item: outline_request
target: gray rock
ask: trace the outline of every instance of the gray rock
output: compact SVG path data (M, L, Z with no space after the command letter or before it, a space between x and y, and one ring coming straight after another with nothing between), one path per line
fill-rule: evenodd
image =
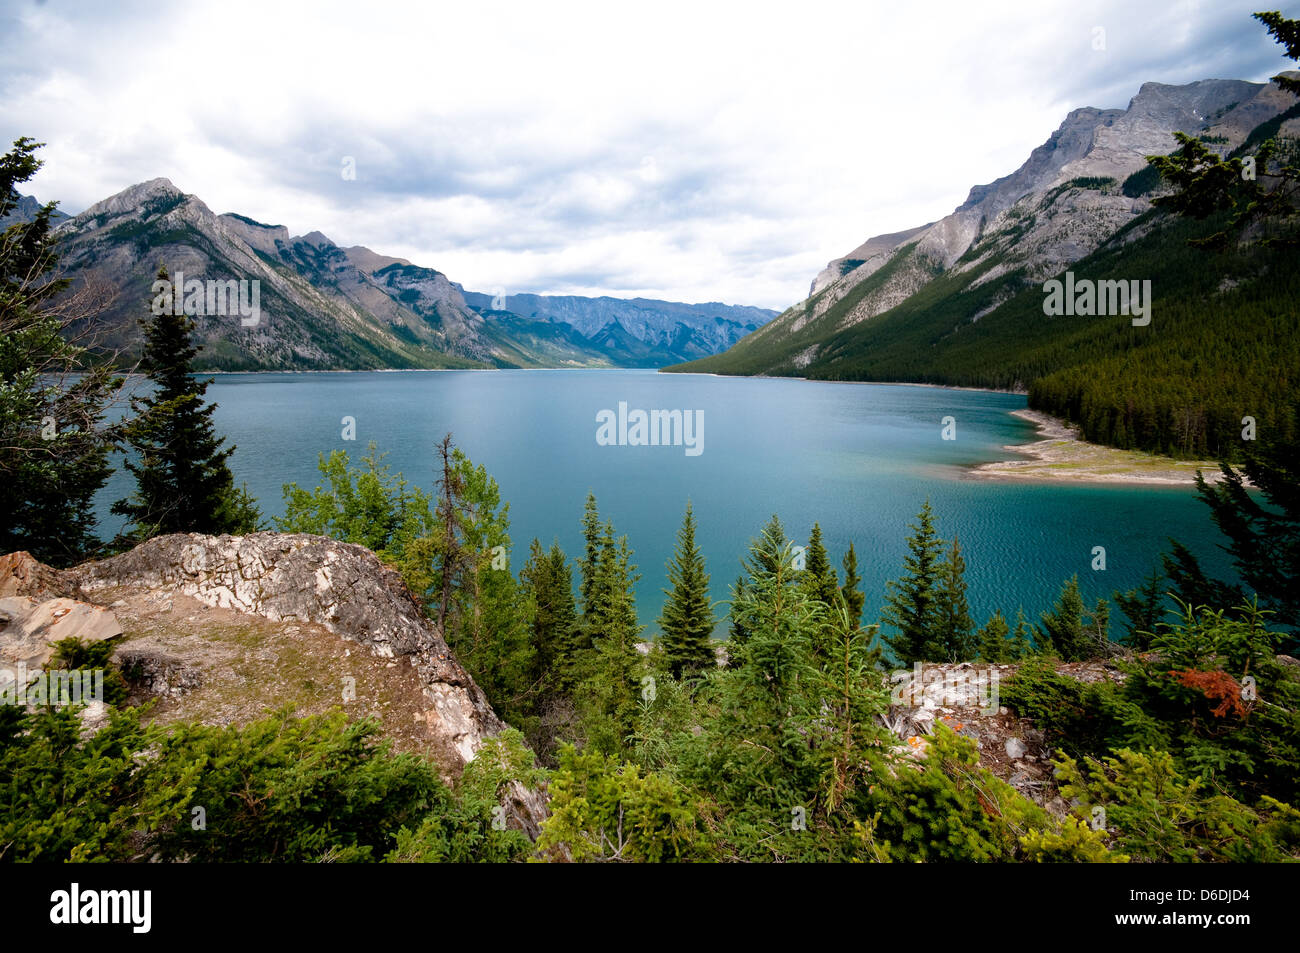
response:
M431 706L430 727L446 738L464 761L470 760L484 737L504 727L480 689L452 655L440 632L427 618L399 576L363 547L318 536L266 532L240 537L179 534L155 538L122 555L69 570L66 575L84 593L125 585L182 593L213 607L238 610L274 621L305 621L319 624L385 658L412 658L421 674Z
M0 669L16 669L20 663L33 676L49 663L55 651L55 643L66 638L77 638L89 643L119 637L123 632L113 613L100 607L66 598L56 598L42 601L25 596L0 597Z
M115 656L125 679L132 691L154 696L177 698L201 686L202 678L200 669L158 649L145 645L128 644L119 649Z

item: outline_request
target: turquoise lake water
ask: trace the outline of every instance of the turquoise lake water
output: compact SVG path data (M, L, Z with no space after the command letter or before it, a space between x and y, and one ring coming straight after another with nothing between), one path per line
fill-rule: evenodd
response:
M971 477L969 465L1016 457L1001 447L1035 440L1034 426L1007 413L1026 405L1023 396L922 387L680 375L638 370L562 370L218 375L208 390L218 429L239 447L231 461L237 481L246 481L267 517L283 513L282 484L318 485L317 455L342 448L358 459L371 440L411 482L432 489L435 442L448 430L475 463L486 465L510 505L513 570L519 571L532 538L558 541L571 557L580 550L579 520L588 490L595 491L602 516L629 538L639 570L638 607L647 635L654 635L668 561L686 501L691 498L716 600L725 600L750 540L773 512L779 514L789 535L803 542L817 520L835 563L853 540L867 597L865 619L876 619L887 579L899 576L911 520L928 497L942 537L961 537L973 614L978 625L997 607L1012 616L1021 605L1032 620L1053 601L1063 580L1076 572L1087 600L1138 584L1172 536L1189 545L1215 573L1231 575L1217 530L1191 488L1021 483ZM703 427L698 456L681 446L601 446L596 439L600 410L618 411L620 401L629 409L702 411ZM104 531L116 529L106 505L130 491L130 476L119 470L99 498ZM1091 570L1094 546L1105 546L1107 570ZM345 415L356 418L356 440L340 437ZM956 440L941 439L942 419L955 418Z

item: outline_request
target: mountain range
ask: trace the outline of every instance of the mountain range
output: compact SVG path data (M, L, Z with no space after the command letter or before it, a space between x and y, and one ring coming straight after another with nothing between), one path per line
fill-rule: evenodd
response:
M1152 199L1167 189L1146 157L1176 151L1175 131L1197 136L1219 156L1247 155L1266 138L1278 138L1284 157L1297 155L1300 115L1295 96L1273 83L1208 79L1180 86L1145 83L1125 109L1076 108L1015 172L986 185L977 185L948 217L909 230L874 236L825 267L812 281L809 296L723 353L670 368L675 371L853 380L904 381L1029 391L1030 404L1080 423L1091 439L1178 454L1229 452L1243 414L1275 417L1278 389L1299 379L1296 248L1238 246L1218 254L1190 248L1187 241L1223 224L1220 219L1189 223L1153 206ZM1152 327L1133 327L1127 317L1055 318L1044 315L1044 283L1067 272L1092 280L1150 280L1154 298Z
M56 216L61 268L75 282L94 281L110 303L88 320L102 348L133 357L141 342L139 319L147 314L150 286L161 264L192 278L259 281L261 321L249 328L226 316L195 316L201 370L317 370L419 368L625 366L654 367L710 355L726 348L776 315L768 309L718 304L682 304L655 300L518 295L494 309L492 296L468 292L439 271L359 246L341 247L318 231L292 237L284 226L264 224L237 213L216 214L198 197L184 193L163 177L129 187L72 217ZM10 217L29 219L39 205L26 195Z

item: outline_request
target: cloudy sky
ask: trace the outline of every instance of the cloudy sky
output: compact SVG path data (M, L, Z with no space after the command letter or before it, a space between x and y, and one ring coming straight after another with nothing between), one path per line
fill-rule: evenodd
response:
M63 0L1 0L0 10L0 131L7 143L24 134L49 144L30 191L72 213L133 183L163 175L219 212L236 211L300 234L319 229L341 245L359 244L441 270L473 290L618 295L787 307L804 296L815 272L871 235L919 225L945 215L965 199L968 188L1011 172L1077 106L1124 107L1143 81L1182 83L1204 78L1265 79L1291 65L1249 12L1277 8L1277 2L1025 2L1019 3L721 2L369 2L74 3Z

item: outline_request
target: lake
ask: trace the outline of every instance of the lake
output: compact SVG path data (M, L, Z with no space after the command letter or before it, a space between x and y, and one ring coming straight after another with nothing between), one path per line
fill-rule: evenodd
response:
M318 485L317 455L344 448L357 460L371 440L412 483L433 489L435 444L448 430L473 461L488 468L510 505L513 570L519 571L531 539L557 540L571 557L581 550L580 517L588 490L595 492L602 516L629 538L642 577L637 590L640 619L653 636L675 538L687 499L692 500L715 599L726 599L750 540L773 512L779 514L789 535L804 543L814 521L819 522L835 565L853 540L866 593L865 619L876 619L887 580L900 574L909 526L925 499L931 500L940 536L959 536L965 557L972 614L978 626L998 607L1010 616L1022 605L1031 621L1053 601L1063 580L1077 572L1086 601L1137 585L1173 536L1188 544L1213 572L1231 576L1220 535L1191 487L1041 484L971 478L970 465L1015 457L1001 447L1035 440L1034 426L1007 413L1025 406L1024 396L927 387L661 374L651 370L530 370L218 375L208 390L218 429L239 447L230 461L237 481L245 481L268 517L283 514L282 484ZM703 426L678 445L639 446L635 410L698 411ZM117 529L106 508L131 490L130 475L119 470L97 500L104 533ZM609 410L616 419L626 408L597 443L598 414ZM1094 546L1106 547L1106 571L1091 570ZM343 417L356 418L356 440L342 440ZM954 417L956 440L942 440L942 419Z

